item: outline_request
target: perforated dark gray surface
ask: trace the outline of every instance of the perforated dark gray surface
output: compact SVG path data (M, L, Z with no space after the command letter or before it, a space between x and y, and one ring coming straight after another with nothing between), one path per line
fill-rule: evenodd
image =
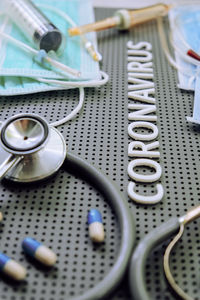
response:
M192 114L193 93L182 92L176 87L177 79L176 72L167 63L160 47L155 21L138 27L128 33L119 33L115 30L98 33L99 49L103 56L102 69L110 75L110 81L105 87L94 89L86 89L86 99L84 108L78 118L58 128L63 134L69 149L99 167L116 182L126 197L136 222L137 243L149 231L172 216L182 216L190 207L199 204L200 188L199 182L200 174L199 162L200 142L199 127L188 125L184 117ZM4 219L0 227L0 250L23 264L28 270L27 282L20 284L14 284L5 279L0 279L0 299L19 300L65 300L84 291L99 281L106 273L115 260L119 243L118 223L110 208L98 192L81 180L61 170L55 177L40 185L22 186L2 182L0 188L1 194L0 201ZM128 199L126 190L128 182L127 168L128 162L127 149L129 140L127 130L128 126L127 67L126 44L128 40L138 41L147 40L153 45L154 69L156 91L159 138L161 155L160 162L163 169L162 183L165 190L165 196L160 204L152 206L139 206ZM61 118L72 110L77 103L78 91L70 90L16 97L1 97L0 118L4 120L16 113L24 112L37 113L51 122ZM173 252L171 262L173 272L177 281L195 299L199 299L200 243L199 231L200 219L188 226L182 240ZM160 245L148 260L146 276L147 285L152 299L176 299L170 291L163 276L162 261L165 245ZM55 268L49 271L30 261L24 256L20 246L22 239L27 236L31 236L52 247L58 256L59 260ZM86 222L87 210L95 207L99 208L102 213L106 232L106 240L104 244L97 247L92 244L88 236L88 228ZM115 300L127 300L131 299L127 285L127 277L110 299ZM111 15L113 10L96 9L96 17L100 19ZM136 188L146 194L152 193L152 186L140 186Z

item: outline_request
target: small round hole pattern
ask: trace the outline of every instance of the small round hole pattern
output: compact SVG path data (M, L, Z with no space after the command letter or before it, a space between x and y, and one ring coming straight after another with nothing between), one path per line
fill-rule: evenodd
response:
M177 88L177 75L175 70L170 67L165 58L160 45L155 21L151 21L127 32L119 32L113 29L98 33L99 52L103 55L101 69L109 74L110 80L107 85L100 88L85 88L85 102L82 112L73 120L58 128L65 138L69 150L98 166L106 174L115 181L121 191L125 196L136 223L136 243L150 231L173 216L182 216L189 208L198 204L200 196L200 170L199 166L200 144L200 128L187 123L185 117L192 115L193 93L181 91ZM18 185L4 181L0 183L0 206L5 218L0 226L0 251L15 259L27 268L28 273L27 280L20 284L13 284L3 277L0 286L0 299L5 300L65 300L81 293L92 287L103 278L115 261L120 240L119 226L112 209L97 191L79 178L70 175L62 169L52 178L39 184L27 185ZM159 204L152 206L141 206L128 199L127 190L128 181L127 166L129 161L127 153L128 144L131 140L128 136L128 103L130 103L127 92L127 52L126 43L130 40L135 42L146 41L152 43L154 78L156 89L157 110L160 148L161 155L159 162L163 170L161 181L165 191L165 196ZM63 117L71 111L78 103L78 89L49 92L13 97L1 97L0 120L5 120L16 113L37 113L51 123ZM200 239L199 232L200 220L196 220L188 226L181 241L173 251L170 262L173 275L181 287L196 300L199 299L199 255ZM154 250L148 260L146 268L146 282L151 299L177 299L170 291L163 274L162 259L167 241ZM29 260L25 257L21 248L21 242L26 236L31 236L54 250L58 257L58 263L50 270L45 269ZM102 214L106 237L104 242L97 246L92 243L88 235L87 214L90 208L97 208ZM125 276L120 286L108 299L113 300L131 300L127 283L129 279ZM136 184L136 192L151 196L156 190L153 184ZM115 10L99 8L95 11L97 20L111 16ZM148 173L152 170L138 168L137 172ZM167 18L165 24L168 29Z

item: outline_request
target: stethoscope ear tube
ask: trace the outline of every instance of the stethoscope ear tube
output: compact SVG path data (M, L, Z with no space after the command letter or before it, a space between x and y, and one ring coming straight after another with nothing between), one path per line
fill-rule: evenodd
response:
M87 180L91 185L95 187L101 192L112 207L116 214L119 222L121 233L121 244L119 250L118 257L117 257L114 265L107 274L102 281L100 281L97 285L80 296L74 297L73 300L102 300L112 292L117 286L120 282L123 277L128 265L131 254L132 254L133 246L135 239L135 226L133 221L133 217L128 206L127 200L124 198L116 186L102 172L91 165L86 161L75 155L71 153L67 153L66 161L64 161L63 168L65 168L67 172L71 172Z
M156 228L146 235L140 242L134 252L132 256L131 261L129 272L129 282L132 298L132 299L137 300L151 300L150 296L146 289L145 276L145 272L146 262L149 255L153 248L164 241L178 231L180 227L180 222L178 218L171 218L170 220L164 223L160 226Z
M10 154L0 166L0 180L4 177L7 172L16 164L17 164L22 160L23 156L17 156Z

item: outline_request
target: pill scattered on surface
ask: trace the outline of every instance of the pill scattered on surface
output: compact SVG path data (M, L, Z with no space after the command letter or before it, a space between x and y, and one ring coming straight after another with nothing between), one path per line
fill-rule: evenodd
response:
M15 280L19 281L23 280L26 276L26 269L17 262L12 259L6 255L2 253L0 253L0 272L4 273L5 274L11 278Z
M57 257L55 253L50 249L43 245L39 242L32 238L28 237L24 239L22 243L22 247L25 253L30 256L34 258L43 264L47 266L52 266L56 263Z
M0 211L0 223L3 219L3 215Z
M89 233L89 235L92 241L99 243L104 241L105 236L104 232L104 228L103 226L101 213L96 209L91 209L88 214Z

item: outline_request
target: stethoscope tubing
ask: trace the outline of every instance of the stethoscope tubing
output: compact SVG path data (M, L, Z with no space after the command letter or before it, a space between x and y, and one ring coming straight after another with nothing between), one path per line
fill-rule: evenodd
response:
M155 247L164 241L178 231L180 227L180 222L178 218L174 217L169 220L153 230L146 235L140 242L134 251L131 260L129 272L129 283L132 299L137 300L151 300L150 296L147 291L146 287L145 276L145 270L147 259L150 253L153 249Z
M74 154L68 152L66 158L64 162L63 167L66 171L77 175L90 183L102 193L111 206L115 213L118 219L120 227L121 237L121 246L120 244L118 255L115 262L113 266L104 278L97 285L90 289L80 296L75 296L69 300L102 300L112 292L118 285L121 281L127 268L132 252L135 239L135 226L131 212L128 206L127 200L123 196L114 183L98 169L89 163L85 160L79 157Z

